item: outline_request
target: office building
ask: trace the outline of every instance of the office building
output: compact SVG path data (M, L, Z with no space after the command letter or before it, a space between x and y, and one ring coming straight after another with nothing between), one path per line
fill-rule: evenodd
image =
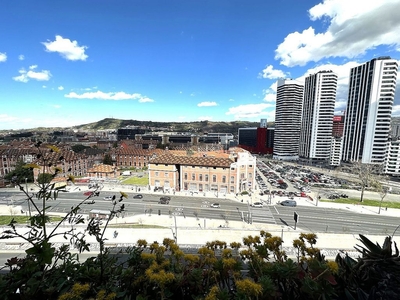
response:
M304 86L300 81L287 79L280 79L277 83L277 93L276 104L275 123L273 157L273 158L280 160L297 160L299 157L299 144L303 96Z
M310 75L305 79L300 139L299 146L299 155L301 159L305 159L313 163L321 163L328 164L330 157L330 153L332 132L337 83L337 75L331 71L320 71L320 72Z
M392 107L394 100L398 68L397 61L388 57L380 57L353 68L350 71L348 98L345 119L343 149L343 161L350 162L358 161L363 163L384 164L390 129Z
M240 147L252 153L259 154L272 154L274 134L274 128L267 128L267 119L261 119L259 127L255 127L239 128L238 131L238 143Z

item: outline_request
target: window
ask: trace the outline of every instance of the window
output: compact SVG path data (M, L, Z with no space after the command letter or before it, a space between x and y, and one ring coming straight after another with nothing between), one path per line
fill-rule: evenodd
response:
M226 175L222 176L222 183L226 183L226 176L224 176Z
M208 174L206 174L205 177L205 181L208 182L209 181Z
M195 179L195 174L192 174L192 181L196 180Z
M184 180L187 180L188 178L188 174L186 173L184 173Z
M234 182L234 176L231 176L230 179L230 183L233 184Z
M157 170L155 173L156 178L157 177L159 176L159 172Z
M165 177L169 177L169 173L167 172L165 172L164 175Z
M199 181L202 181L203 177L203 175L201 174L199 174Z
M216 175L212 175L212 182L216 182L217 180L216 179Z

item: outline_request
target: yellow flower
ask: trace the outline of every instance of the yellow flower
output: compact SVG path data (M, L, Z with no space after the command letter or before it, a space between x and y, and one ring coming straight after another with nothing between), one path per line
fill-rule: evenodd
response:
M218 287L214 285L210 290L210 292L208 294L205 298L205 300L218 300L217 296L219 289Z
M247 296L251 298L252 297L258 297L262 292L262 286L249 279L245 279L241 280L237 280L236 282L236 285L238 292Z
M53 145L47 145L46 147L57 153L60 152L60 149L57 147Z
M334 261L328 261L327 263L327 267L329 268L332 273L337 274L339 269L339 268L338 264Z

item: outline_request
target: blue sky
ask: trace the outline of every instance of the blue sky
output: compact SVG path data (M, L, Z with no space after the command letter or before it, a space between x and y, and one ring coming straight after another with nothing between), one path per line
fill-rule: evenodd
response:
M369 1L361 0L282 0L278 1L256 0L123 0L79 0L59 1L3 0L0 11L0 129L16 129L59 126L64 127L88 123L107 118L160 121L259 121L262 117L272 122L275 117L276 80L283 77L303 80L308 75L324 69L334 70L339 76L336 111L345 110L349 69L378 56L390 56L395 59L400 60L400 0ZM400 115L399 79L393 115Z

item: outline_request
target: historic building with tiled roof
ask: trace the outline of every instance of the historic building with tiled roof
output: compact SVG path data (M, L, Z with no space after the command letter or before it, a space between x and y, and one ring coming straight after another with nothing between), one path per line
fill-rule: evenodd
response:
M100 179L116 178L117 176L116 167L110 165L100 164L94 166L88 170L88 177Z
M254 189L255 183L256 158L247 152L241 151L228 154L220 154L218 157L203 153L200 157L198 153L187 153L190 155L176 155L173 151L165 152L150 159L148 166L149 174L149 185L152 190L176 191L205 192L211 192L223 194L230 193L238 193L244 191L250 191Z

